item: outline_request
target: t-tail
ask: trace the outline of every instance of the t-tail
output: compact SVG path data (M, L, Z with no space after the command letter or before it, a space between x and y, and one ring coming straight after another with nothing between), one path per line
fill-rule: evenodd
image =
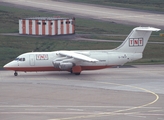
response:
M157 31L161 30L156 28L150 27L138 27L134 28L125 40L120 46L115 49L118 52L133 53L141 53L143 52L145 47L152 32L153 31Z

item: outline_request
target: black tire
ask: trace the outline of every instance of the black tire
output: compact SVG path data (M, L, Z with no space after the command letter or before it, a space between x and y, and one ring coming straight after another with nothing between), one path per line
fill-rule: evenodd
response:
M75 73L75 75L80 75L80 73Z
M18 76L18 73L16 72L15 71L14 76Z

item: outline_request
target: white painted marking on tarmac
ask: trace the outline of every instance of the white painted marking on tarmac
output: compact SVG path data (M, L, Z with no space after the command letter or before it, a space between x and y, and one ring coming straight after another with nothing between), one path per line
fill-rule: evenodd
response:
M162 112L164 110L149 110L151 111L147 111L150 112Z
M128 116L140 118L148 118L145 116L138 115L136 114L132 114L134 115L130 114L132 115L125 115Z

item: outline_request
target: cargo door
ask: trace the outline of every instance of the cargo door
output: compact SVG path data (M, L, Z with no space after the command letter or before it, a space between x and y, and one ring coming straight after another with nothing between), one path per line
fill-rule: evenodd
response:
M16 61L18 66L19 66L19 58L16 58L15 61Z
M35 56L34 55L30 55L29 57L30 61L30 66L35 66Z

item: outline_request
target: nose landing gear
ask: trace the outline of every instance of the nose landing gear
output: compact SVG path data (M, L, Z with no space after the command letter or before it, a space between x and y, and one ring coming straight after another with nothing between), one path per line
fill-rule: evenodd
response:
M14 76L18 76L17 70L16 72L15 70Z

